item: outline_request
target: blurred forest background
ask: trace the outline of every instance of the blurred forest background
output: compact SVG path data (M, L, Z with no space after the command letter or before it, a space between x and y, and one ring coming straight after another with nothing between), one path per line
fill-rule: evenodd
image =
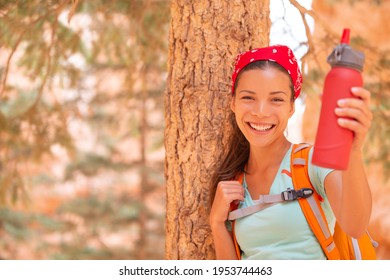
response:
M27 1L0 1L1 66L0 139L0 259L161 259L164 255L164 233L165 201L163 155L163 95L168 39L169 1L135 1L129 0L107 1Z
M164 259L165 209L164 146L164 98L170 13L168 0L122 0L104 1L62 0L44 1L32 0L6 1L0 0L0 259ZM385 249L380 252L380 258L390 259L390 223L388 214L390 197L386 195L389 189L390 152L390 107L389 94L390 42L374 45L389 37L389 21L384 20L390 10L389 1L330 0L326 1L313 1L313 11L307 11L296 1L282 1L293 6L302 14L304 24L310 15L316 24L313 37L309 35L306 41L298 41L298 48L303 46L309 51L303 58L304 65L316 64L306 74L303 98L308 112L318 111L318 98L326 68L315 61L327 54L338 41L344 22L330 22L326 20L337 12L351 11L350 23L368 27L368 21L361 21L362 13L371 14L371 22L379 21L384 30L370 30L378 34L376 41L367 41L352 25L352 44L366 51L371 64L366 86L373 92L373 110L375 118L368 143L367 160L374 189L374 197L378 202L373 214L373 234ZM311 115L304 120L303 138L312 142L315 129ZM292 25L281 30L280 37L288 36L293 29ZM285 22L287 14L282 14L276 22ZM331 9L320 2L331 2Z

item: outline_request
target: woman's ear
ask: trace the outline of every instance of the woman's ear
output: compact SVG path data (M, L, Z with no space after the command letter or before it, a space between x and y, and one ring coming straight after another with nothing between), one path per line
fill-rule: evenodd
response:
M235 113L235 95L233 95L231 99L230 106L231 110Z
M294 115L295 109L295 102L291 102L291 108L290 112L289 117L292 117L293 113Z

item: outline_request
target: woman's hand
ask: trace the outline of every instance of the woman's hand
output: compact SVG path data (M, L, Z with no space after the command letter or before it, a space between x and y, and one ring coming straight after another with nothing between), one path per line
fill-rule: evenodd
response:
M236 260L238 256L236 255L235 246L233 240L232 233L226 228L225 221L227 220L230 209L231 203L237 203L244 200L244 189L241 184L237 181L220 181L217 187L216 192L212 206L210 216L210 224L214 241L216 256L217 259L223 259Z
M335 109L335 112L338 117L338 124L342 127L346 128L354 132L354 138L352 148L352 150L357 151L361 151L363 144L372 122L373 115L370 109L370 97L371 95L369 91L363 88L359 87L353 87L351 90L352 94L358 98L349 98L341 99L337 102L339 107Z
M210 216L210 223L212 227L215 225L219 225L223 223L227 220L229 211L230 211L230 206L232 202L238 203L244 200L244 189L241 184L237 181L221 181L218 185L216 191L215 197L213 202L211 211Z

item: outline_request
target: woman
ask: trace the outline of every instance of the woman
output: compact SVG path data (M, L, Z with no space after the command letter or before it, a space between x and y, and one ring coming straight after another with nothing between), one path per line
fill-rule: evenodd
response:
M234 115L233 124L235 131L232 137L229 148L216 173L213 182L212 198L213 203L210 215L210 223L214 240L217 259L237 259L230 227L227 219L232 202L242 208L250 206L260 195L280 193L288 188L293 188L291 178L287 175L290 168L290 157L292 144L287 140L284 133L289 119L294 113L294 101L299 96L302 80L297 62L289 47L277 45L248 51L237 56L235 67L232 77L232 92L231 109ZM363 234L368 225L372 207L371 194L365 173L362 158L362 148L364 140L371 124L372 115L369 109L370 92L362 88L351 88L352 94L359 98L350 98L339 100L335 113L338 117L339 125L354 132L354 137L348 170L340 171L309 165L309 177L317 192L324 198L323 207L330 228L333 229L336 219L346 233L353 237L358 238ZM242 259L326 259L325 255L307 223L297 201L276 205L237 220L235 226L235 234L242 253ZM236 180L240 174L244 174L242 184Z

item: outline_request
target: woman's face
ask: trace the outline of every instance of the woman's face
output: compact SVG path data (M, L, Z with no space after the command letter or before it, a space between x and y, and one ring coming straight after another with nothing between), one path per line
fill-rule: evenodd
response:
M266 146L283 137L289 119L293 114L295 109L294 104L291 100L291 82L287 73L284 73L277 69L271 67L263 70L259 69L249 70L242 72L236 86L236 91L231 103L231 108L235 114L236 121L240 129L250 144L256 146Z

